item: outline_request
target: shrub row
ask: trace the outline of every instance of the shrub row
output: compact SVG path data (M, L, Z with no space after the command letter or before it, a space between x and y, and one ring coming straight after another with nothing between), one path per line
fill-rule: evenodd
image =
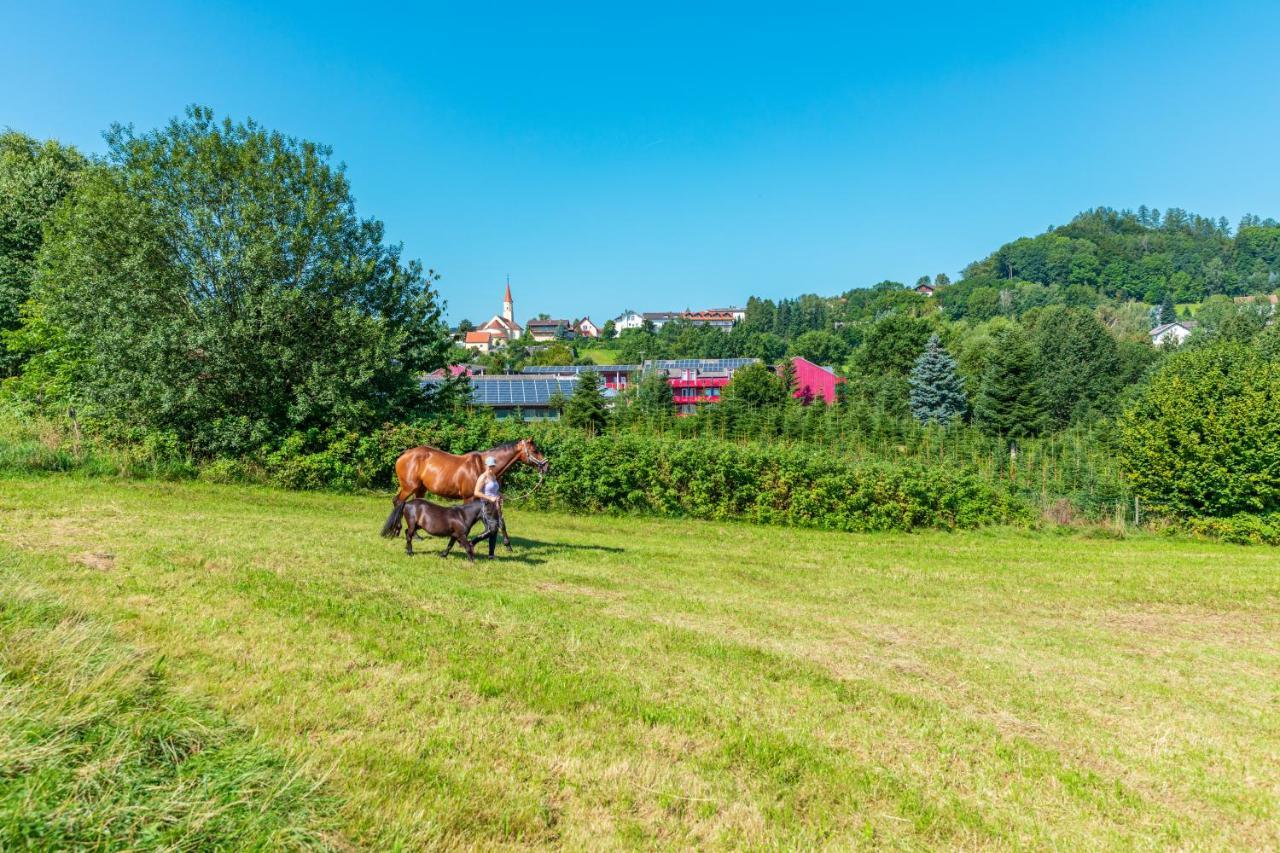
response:
M1280 514L1258 514L1240 513L1232 516L1216 518L1203 517L1184 519L1171 529L1226 542L1241 544L1253 544L1280 545Z
M485 447L531 434L553 463L544 484L523 503L533 506L591 512L627 512L708 519L735 519L856 531L972 528L980 525L1028 521L1033 516L1028 506L1001 484L952 466L853 460L812 448L702 439L663 438L636 433L608 434L593 438L555 425L532 426L468 417L455 421L390 427L369 436L293 436L259 462L270 481L289 488L392 489L394 459L404 448L425 443L456 452ZM536 475L523 466L506 480L507 493L518 497L530 488ZM206 470L206 476L222 479L241 479L234 463L218 463Z

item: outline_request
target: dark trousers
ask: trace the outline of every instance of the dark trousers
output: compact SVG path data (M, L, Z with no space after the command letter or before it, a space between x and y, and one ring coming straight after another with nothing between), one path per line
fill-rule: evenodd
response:
M501 510L492 503L486 501L482 509L481 518L485 526L484 531L478 536L472 538L472 543L477 543L483 539L488 539L488 557L493 557L495 552L497 539L502 525Z

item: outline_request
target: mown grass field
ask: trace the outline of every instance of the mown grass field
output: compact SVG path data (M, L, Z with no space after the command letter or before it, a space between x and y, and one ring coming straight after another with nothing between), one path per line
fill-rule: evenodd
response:
M1120 541L1012 531L866 536L725 524L509 512L517 550L491 563L402 556L403 544L377 538L387 500L214 485L143 483L50 476L0 478L0 848L18 847L51 821L63 840L115 838L116 843L252 846L639 846L1280 847L1280 561L1273 550L1151 538Z
M617 364L620 355L617 351L597 348L581 350L582 354L593 361L596 365L610 365Z

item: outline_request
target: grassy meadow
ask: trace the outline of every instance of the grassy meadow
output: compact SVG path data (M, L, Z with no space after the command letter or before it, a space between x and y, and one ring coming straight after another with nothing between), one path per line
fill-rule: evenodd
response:
M280 847L501 846L1273 847L1280 846L1280 563L1273 550L1150 537L1121 540L1004 530L964 534L858 535L703 522L509 512L516 551L492 561L439 560L425 541L415 559L377 535L388 500L195 483L130 482L51 475L0 477L0 848L65 846Z

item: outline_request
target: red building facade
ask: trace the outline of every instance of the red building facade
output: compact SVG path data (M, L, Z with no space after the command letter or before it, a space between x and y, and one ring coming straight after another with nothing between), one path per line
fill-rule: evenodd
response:
M791 359L795 372L797 390L793 393L796 398L823 402L829 405L837 402L837 385L844 383L844 379L838 376L831 370L801 357L795 357Z
M757 363L759 359L739 358L735 359L688 359L652 361L645 364L645 371L656 370L666 375L668 383L672 390L672 399L676 415L681 416L695 413L700 406L720 403L723 389L728 384L736 371L747 364Z

